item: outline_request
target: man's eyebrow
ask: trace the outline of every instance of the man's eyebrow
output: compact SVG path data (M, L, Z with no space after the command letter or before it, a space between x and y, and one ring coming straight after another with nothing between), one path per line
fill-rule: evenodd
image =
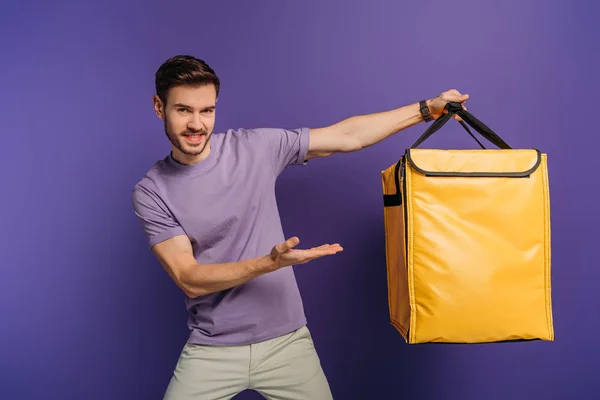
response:
M174 106L178 108L182 108L193 109L190 106L182 103L176 103ZM210 106L205 107L201 110L213 110L217 107L213 105Z

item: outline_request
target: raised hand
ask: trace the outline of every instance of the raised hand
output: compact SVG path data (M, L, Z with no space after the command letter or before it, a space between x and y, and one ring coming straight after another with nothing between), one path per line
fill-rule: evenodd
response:
M442 93L436 97L426 101L427 105L429 109L431 115L434 120L442 116L443 113L448 113L445 109L446 104L450 102L456 102L461 103L464 109L466 110L465 104L470 95L466 94L461 94L457 89L452 89ZM463 120L457 115L452 116L458 121Z
M312 260L322 257L335 254L344 250L339 244L327 244L309 249L294 249L300 242L298 237L292 237L282 243L278 244L272 248L269 256L272 262L272 269L275 270L284 267L293 265L304 264Z

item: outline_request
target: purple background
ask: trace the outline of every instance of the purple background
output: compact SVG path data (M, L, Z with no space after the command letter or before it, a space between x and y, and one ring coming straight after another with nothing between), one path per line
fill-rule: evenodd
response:
M207 2L93 2L3 2L0 11L0 99L2 210L0 265L0 399L160 399L187 335L183 297L145 246L145 239L131 208L131 187L152 164L170 150L161 124L152 111L153 74L162 61L176 53L191 53L209 61L223 81L216 129L265 126L283 127L320 126L354 115L398 107L454 87L471 94L468 109L515 147L536 147L549 154L552 214L554 319L557 341L478 345L406 345L388 320L380 171L395 162L425 128L424 123L360 152L315 161L305 168L291 168L282 175L277 188L286 235L299 235L305 247L338 240L345 248L343 254L296 268L311 329L336 399L578 399L597 398L600 389L598 287L598 150L600 143L597 124L599 84L598 27L599 3L591 1L380 1L297 1ZM469 148L477 145L453 120L423 146ZM248 391L240 399L260 398Z

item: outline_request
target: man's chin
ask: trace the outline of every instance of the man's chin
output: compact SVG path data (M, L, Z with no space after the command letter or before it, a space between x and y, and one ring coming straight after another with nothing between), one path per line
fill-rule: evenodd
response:
M200 155L206 150L206 146L204 141L200 143L196 144L192 144L186 143L185 140L179 142L179 146L177 146L180 151L185 155L195 157Z

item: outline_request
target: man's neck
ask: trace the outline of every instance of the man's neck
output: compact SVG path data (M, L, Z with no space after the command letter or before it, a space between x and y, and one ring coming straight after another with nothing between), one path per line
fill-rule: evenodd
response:
M210 147L210 141L206 146L202 153L196 156L192 156L182 153L180 150L173 146L171 154L173 159L179 163L185 165L190 165L197 164L205 160L209 156L211 148Z

